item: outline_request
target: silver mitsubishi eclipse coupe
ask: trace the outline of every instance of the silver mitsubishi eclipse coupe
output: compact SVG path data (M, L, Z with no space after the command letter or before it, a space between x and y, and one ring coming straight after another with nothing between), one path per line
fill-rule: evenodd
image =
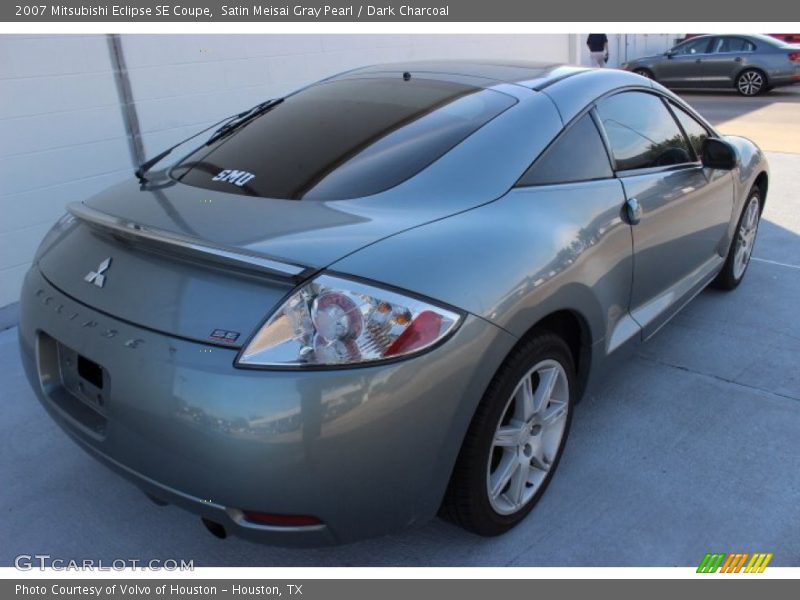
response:
M709 283L730 290L743 281L769 186L764 154L748 139L721 135L688 105L654 81L623 71L517 62L426 62L374 66L346 72L244 111L215 125L170 161L167 150L145 163L131 180L66 208L68 212L44 238L25 281L20 304L20 348L28 379L49 415L87 452L137 485L157 504L172 503L200 515L210 531L290 546L342 543L395 531L439 514L480 535L499 535L523 520L543 493L560 461L577 400L631 349L649 338Z

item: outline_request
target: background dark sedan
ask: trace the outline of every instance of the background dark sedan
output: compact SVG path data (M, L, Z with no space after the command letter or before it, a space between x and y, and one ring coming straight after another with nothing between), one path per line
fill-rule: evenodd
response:
M728 35L706 35L694 37L679 44L662 55L644 57L622 64L622 68L653 79L669 87L684 88L694 87L707 88L735 88L741 95L752 96L768 91L775 87L800 83L800 45L787 43L769 36L732 34Z

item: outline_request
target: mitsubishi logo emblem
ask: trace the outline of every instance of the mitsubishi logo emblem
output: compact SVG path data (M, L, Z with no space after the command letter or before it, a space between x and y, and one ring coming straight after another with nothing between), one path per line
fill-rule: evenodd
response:
M92 283L98 287L103 288L105 281L105 273L108 269L111 263L111 256L100 263L96 271L91 271L85 276L84 280L89 283Z

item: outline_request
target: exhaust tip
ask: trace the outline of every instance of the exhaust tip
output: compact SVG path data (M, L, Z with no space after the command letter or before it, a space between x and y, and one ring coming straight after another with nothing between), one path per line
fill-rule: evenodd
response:
M227 532L224 526L219 523L210 520L206 518L201 518L202 521L206 528L211 534L219 539L225 539L227 536Z

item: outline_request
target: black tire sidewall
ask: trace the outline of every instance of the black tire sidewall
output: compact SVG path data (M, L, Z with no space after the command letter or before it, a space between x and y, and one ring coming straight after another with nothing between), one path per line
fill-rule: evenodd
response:
M759 204L761 204L761 191L755 186L748 195L744 204L733 235L724 266L717 277L714 281L715 287L730 290L735 289L743 280L749 268L752 255L740 276L737 279L734 274L734 266L736 250L736 240L739 234L740 229L748 208L754 197L758 199ZM759 215L759 226L760 224L760 213ZM753 242L755 244L757 235Z

